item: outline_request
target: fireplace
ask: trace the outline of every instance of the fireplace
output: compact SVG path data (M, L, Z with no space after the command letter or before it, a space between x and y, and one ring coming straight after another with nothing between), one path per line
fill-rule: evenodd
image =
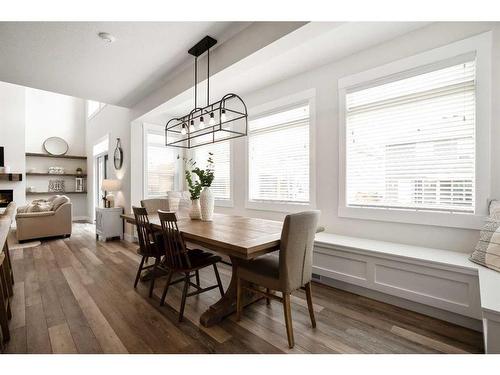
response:
M8 204L13 201L13 190L0 190L0 207L7 207Z

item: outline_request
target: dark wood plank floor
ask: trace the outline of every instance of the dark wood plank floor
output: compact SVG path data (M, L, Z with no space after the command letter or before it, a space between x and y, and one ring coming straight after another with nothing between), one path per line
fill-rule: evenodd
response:
M136 246L122 241L96 242L93 226L88 224L75 224L72 238L43 241L41 246L11 251L15 280L15 295L12 301L14 316L10 323L12 339L7 346L7 353L469 353L483 353L482 335L476 332L400 308L336 289L314 284L313 293L317 323L317 329L311 329L304 293L298 291L293 297L292 311L296 345L294 349L288 349L281 304L273 301L269 307L262 300L246 309L240 323L231 316L216 327L204 328L198 324L199 315L220 297L216 290L188 299L184 323L177 323L177 314L180 303L180 283L170 288L166 306L159 308L159 299L165 280L158 281L153 300L147 297L147 285L140 285L136 291L132 286L139 259L135 252ZM201 273L202 283L213 283L214 279L211 268ZM226 287L230 278L230 268L221 265L221 276Z

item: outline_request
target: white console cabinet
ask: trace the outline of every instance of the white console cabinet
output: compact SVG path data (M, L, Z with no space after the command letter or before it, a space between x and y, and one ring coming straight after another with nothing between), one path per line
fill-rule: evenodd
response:
M123 212L123 208L119 207L110 208L106 208L96 207L96 239L100 238L106 240L109 238L118 237L123 240L123 221L120 216Z

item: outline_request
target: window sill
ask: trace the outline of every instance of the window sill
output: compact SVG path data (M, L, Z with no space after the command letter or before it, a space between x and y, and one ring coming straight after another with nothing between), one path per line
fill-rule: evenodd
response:
M295 213L315 209L311 203L303 203L305 204L297 203L279 203L259 201L246 201L245 208L249 209L265 211L269 211L287 213Z
M338 217L380 221L425 225L470 229L480 230L485 222L487 217L482 215L474 214L449 213L439 212L400 210L380 208L372 208L354 207L338 206Z
M215 202L214 203L216 207L226 207L230 208L234 207L234 204L232 200L215 200Z

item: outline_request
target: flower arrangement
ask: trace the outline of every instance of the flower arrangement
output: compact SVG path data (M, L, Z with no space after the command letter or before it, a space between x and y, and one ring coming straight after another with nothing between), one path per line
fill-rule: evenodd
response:
M213 181L214 177L214 172L213 153L209 151L209 155L207 159L207 164L205 169L202 169L196 166L196 162L192 158L188 159L184 158L185 166L185 177L190 195L191 200L196 200L200 198L200 193L204 187L210 187ZM193 179L193 175L197 176Z

